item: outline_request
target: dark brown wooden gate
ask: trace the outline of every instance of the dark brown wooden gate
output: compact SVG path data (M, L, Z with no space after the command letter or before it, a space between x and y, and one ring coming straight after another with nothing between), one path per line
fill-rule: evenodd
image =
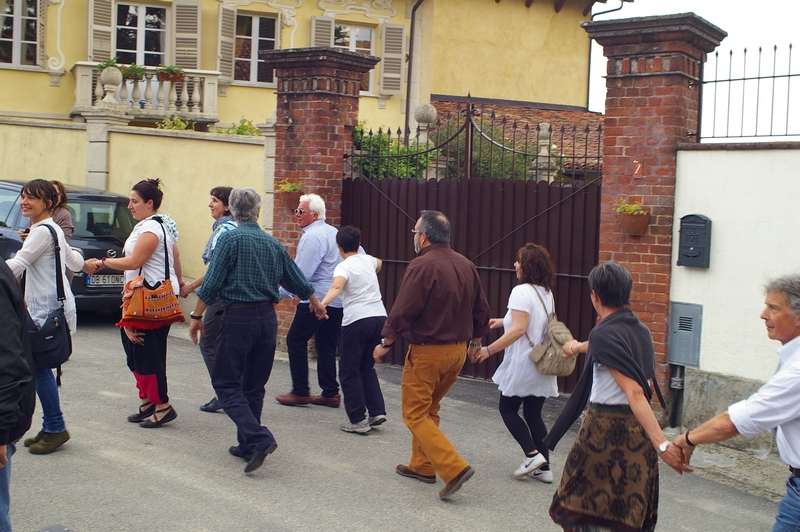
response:
M387 175L376 178L361 177L352 169L343 183L342 206L342 225L355 225L362 229L362 243L367 252L382 259L384 265L379 277L386 307L390 309L395 299L405 266L414 258L412 230L421 210L439 210L449 217L452 225L451 247L474 262L478 267L493 317L502 317L506 312L509 294L517 282L513 265L517 251L528 241L543 245L549 250L556 267L557 283L554 291L559 318L565 321L577 338L586 339L596 317L590 301L586 277L598 260L599 235L600 185L596 162L579 161L571 167L595 168L592 178L549 179L523 178L481 178L488 170L480 163L478 152L485 153L476 143L467 141L464 145L472 146L472 179L451 176L429 179ZM466 363L461 375L489 380L502 359L497 355L480 364ZM464 129L473 128L474 139L492 138L479 121L470 119ZM558 381L561 391L571 391L580 374L580 369L571 376ZM427 159L428 164L445 152L450 161L461 160L440 144ZM393 349L386 361L402 365L405 352L404 346ZM419 166L419 161L392 166L408 173L409 166ZM536 156L527 154L523 166L530 169ZM350 153L350 161L369 156L362 152ZM459 136L447 135L450 142L457 142ZM492 341L500 335L494 331L488 340ZM379 166L372 161L367 161L374 170ZM512 151L526 153L518 145ZM365 166L363 161L351 167Z

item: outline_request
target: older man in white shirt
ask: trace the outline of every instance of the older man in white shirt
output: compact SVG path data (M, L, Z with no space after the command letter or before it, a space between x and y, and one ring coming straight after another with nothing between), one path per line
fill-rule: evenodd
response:
M769 338L780 341L782 345L778 350L779 361L775 373L758 391L746 399L730 406L727 411L707 421L698 427L687 431L672 442L682 448L688 464L693 449L697 444L723 441L739 434L750 438L762 432L775 429L776 438L779 454L782 460L789 465L791 474L787 481L787 491L779 506L773 532L795 532L800 529L800 275L789 275L767 283L765 308L760 317L765 321Z

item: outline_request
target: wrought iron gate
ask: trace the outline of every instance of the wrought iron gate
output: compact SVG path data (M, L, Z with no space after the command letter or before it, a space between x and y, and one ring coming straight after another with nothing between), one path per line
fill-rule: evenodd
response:
M493 317L504 316L510 291L517 282L513 266L517 250L528 241L547 247L557 268L557 283L554 291L558 313L578 338L586 338L595 321L585 278L598 259L600 196L600 129L584 128L579 135L577 126L553 127L512 123L467 104L455 117L447 117L429 131L419 130L408 144L399 130L396 135L356 131L353 152L346 157L342 201L342 224L361 227L363 248L383 260L384 265L379 277L387 310L393 304L405 266L415 257L411 232L421 209L439 210L447 215L452 225L452 247L473 261L478 267ZM496 356L478 365L467 362L461 374L489 379L502 359ZM579 377L579 372L558 382L563 391L570 391ZM389 362L403 364L404 350L397 348L391 353Z

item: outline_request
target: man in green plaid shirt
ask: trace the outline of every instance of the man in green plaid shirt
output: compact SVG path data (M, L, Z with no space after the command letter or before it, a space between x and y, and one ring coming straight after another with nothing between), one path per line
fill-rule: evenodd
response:
M229 207L239 227L220 235L202 286L197 292L198 299L195 309L191 314L190 336L195 345L198 339L197 332L203 333L202 312L219 297L223 308L216 348L217 353L212 383L225 412L237 426L238 445L230 447L229 453L248 462L244 470L247 474L261 466L266 456L277 448L276 440L267 427L260 424L266 384L272 369L276 347L277 323L274 306L279 300L279 284L309 301L311 309L320 320L328 317L314 294L314 289L279 242L261 229L257 222L261 203L259 193L250 187L231 191Z

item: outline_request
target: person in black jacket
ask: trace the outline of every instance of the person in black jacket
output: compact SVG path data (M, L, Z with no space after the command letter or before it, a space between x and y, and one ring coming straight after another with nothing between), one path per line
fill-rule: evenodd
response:
M20 285L7 265L3 260L0 264L0 336L3 340L0 344L0 532L11 531L11 525L8 513L10 501L9 494L11 459L15 451L17 442L30 427L35 404L35 382L33 376L33 361L27 327L27 314Z

